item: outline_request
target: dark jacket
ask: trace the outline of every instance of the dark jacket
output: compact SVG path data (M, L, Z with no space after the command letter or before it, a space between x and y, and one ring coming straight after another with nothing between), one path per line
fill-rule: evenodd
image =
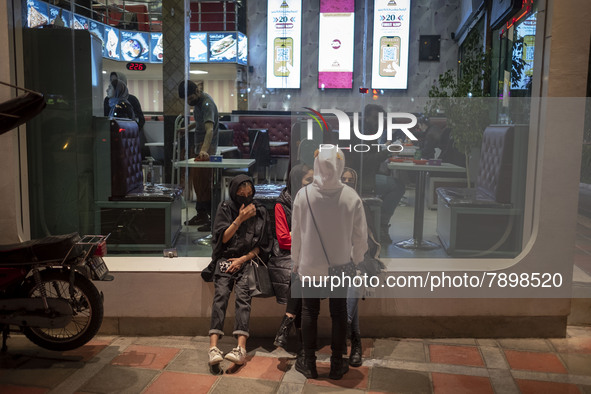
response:
M292 265L291 258L291 251L287 250L281 249L276 238L274 238L272 254L269 260L268 269L269 267L269 274L275 294L277 303L282 304L287 303L290 286ZM291 229L291 209L292 199L287 187L282 192L276 202L281 205L285 213L289 228Z

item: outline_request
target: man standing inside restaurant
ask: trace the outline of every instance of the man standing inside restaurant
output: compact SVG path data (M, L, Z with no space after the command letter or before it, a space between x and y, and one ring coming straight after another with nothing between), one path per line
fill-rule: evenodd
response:
M216 153L218 142L218 109L212 97L203 91L203 81L194 82L189 80L186 86L186 91L187 103L194 107L193 112L194 121L189 124L188 128L182 127L178 131L182 133L187 129L191 130L195 129L194 138L194 144L196 157L195 160L208 161L210 156ZM210 216L211 208L211 182L213 175L212 168L192 168L190 174L197 199L196 208L196 215L184 223L187 225L200 225L197 231L211 231L211 220ZM178 94L181 99L185 99L185 80L178 85ZM189 150L193 144L189 143Z

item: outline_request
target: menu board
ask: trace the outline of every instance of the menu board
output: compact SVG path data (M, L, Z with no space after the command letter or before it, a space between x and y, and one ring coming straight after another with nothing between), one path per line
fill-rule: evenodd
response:
M352 88L354 49L354 0L320 0L319 33L319 44L318 87L322 89L329 88Z
M208 49L207 42L207 32L190 32L190 62L194 62L201 63L207 62Z
M150 33L150 41L151 47L150 58L150 62L159 63L163 61L163 52L162 37L162 33L158 32L159 33Z
M89 29L90 33L94 35L101 40L101 41L104 47L105 33L104 35L105 26L101 23L94 21L91 20L89 24Z
M63 9L59 7L48 5L49 9L49 24L69 28L71 27L72 16L71 12Z
M223 32L219 33L208 33L209 41L209 63L220 62L236 62L237 50L237 37L235 32Z
M247 65L248 59L248 41L246 35L238 31L237 62L238 64Z
M149 46L149 33L126 31L121 30L120 33L120 38L121 42L120 47L120 53L123 60L128 61L148 61L150 49Z
M410 0L374 0L374 21L372 67L372 89L407 89L408 73L409 33L410 19Z
M109 26L105 26L104 33L104 57L106 57L115 60L119 60L120 58L119 32L119 30L113 27Z
M48 4L41 1L35 0L27 0L27 27L32 28L40 27L49 24Z
M268 0L267 19L267 88L300 88L301 60L301 8L302 4L301 0Z

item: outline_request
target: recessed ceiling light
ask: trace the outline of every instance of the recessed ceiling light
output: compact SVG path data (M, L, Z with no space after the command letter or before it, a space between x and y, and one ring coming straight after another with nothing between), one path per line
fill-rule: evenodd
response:
M190 73L193 74L208 74L208 72L207 71L199 70L191 70Z

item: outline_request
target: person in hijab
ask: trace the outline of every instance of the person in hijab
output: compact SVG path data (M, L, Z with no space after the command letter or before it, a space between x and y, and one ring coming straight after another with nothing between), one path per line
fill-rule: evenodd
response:
M209 334L210 338L209 365L219 364L224 358L238 365L244 364L246 355L246 341L249 335L249 324L251 301L248 279L249 262L258 255L263 257L270 252L272 245L272 238L269 215L265 208L253 199L255 189L252 179L246 175L241 174L230 180L229 191L231 200L221 202L216 213L212 234L212 262L202 274L203 279L207 281L213 280L215 289ZM233 335L237 338L237 346L224 357L222 351L216 346L224 334L223 328L226 310L232 289L235 293L235 319Z
M294 264L294 269L302 280L302 333L304 345L304 357L296 360L295 369L308 378L317 378L316 355L317 324L321 297L329 296L329 305L332 322L330 379L338 380L349 370L349 364L342 358L346 350L347 309L346 298L346 287L330 288L331 284L325 282L322 291L318 292L311 288L309 279L306 287L305 278L326 278L330 271L341 269L362 262L367 248L367 225L362 200L354 190L341 182L341 175L345 165L343 152L334 147L321 149L314 161L314 179L312 183L301 190L294 198L292 216L292 257Z
M150 152L149 147L145 146L147 141L144 132L143 127L145 123L145 118L142 109L141 105L137 97L132 94L128 94L127 100L133 109L135 115L135 119L138 124L140 137L140 141L142 160L151 155ZM127 87L128 83L125 74L118 72L111 72L110 77L110 82L117 81L122 81ZM104 116L109 116L110 108L109 99L108 95L104 100Z
M127 87L124 82L118 81L112 81L107 88L107 96L109 100L110 111L106 116L118 118L125 118L133 120L136 120L135 113L131 105L128 101L129 94L128 93Z
M277 244L274 248L273 255L269 263L269 271L274 287L277 302L281 304L287 304L286 311L274 341L275 346L285 349L288 342L288 338L291 327L295 325L300 347L297 356L303 356L301 334L301 297L292 297L290 288L292 267L291 258L291 228L292 196L296 195L300 189L313 181L313 170L304 164L297 164L291 170L286 183L286 187L282 191L275 205L275 224Z

